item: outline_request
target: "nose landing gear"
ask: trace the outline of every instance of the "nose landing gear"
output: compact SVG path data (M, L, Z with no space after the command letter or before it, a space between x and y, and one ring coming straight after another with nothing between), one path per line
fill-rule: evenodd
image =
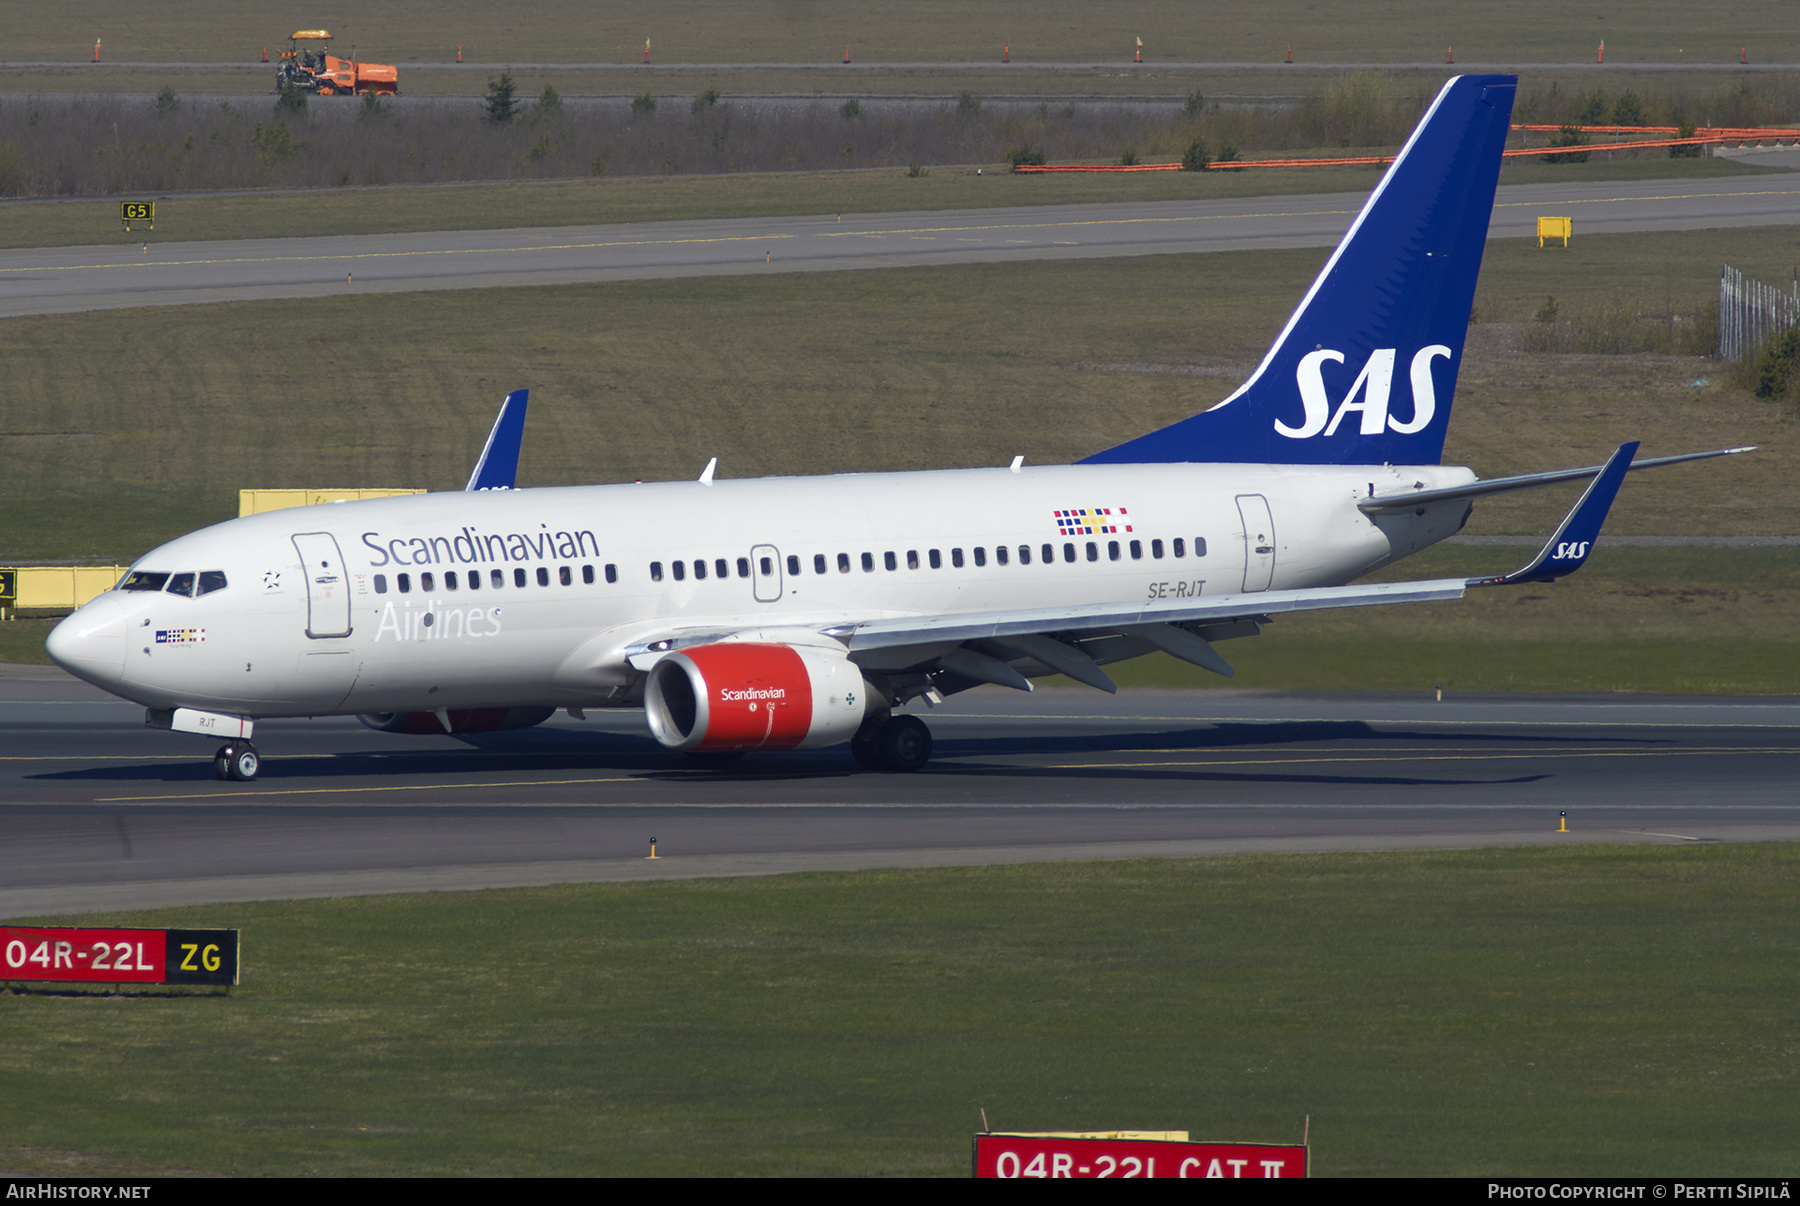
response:
M248 741L238 741L221 746L214 756L214 768L216 776L221 780L247 782L255 779L260 768L260 758L254 747Z

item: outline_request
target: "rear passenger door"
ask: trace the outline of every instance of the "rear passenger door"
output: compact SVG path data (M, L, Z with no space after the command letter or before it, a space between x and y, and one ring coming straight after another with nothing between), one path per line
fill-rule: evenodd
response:
M1276 550L1273 518L1266 498L1261 495L1238 495L1236 501L1244 527L1245 570L1242 590L1248 593L1269 590L1275 567Z

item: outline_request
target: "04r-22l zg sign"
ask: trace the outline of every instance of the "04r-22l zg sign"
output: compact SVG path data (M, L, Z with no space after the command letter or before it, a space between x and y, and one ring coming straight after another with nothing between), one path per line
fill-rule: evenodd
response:
M0 980L233 986L239 982L239 932L235 930L182 930L51 927L0 927Z

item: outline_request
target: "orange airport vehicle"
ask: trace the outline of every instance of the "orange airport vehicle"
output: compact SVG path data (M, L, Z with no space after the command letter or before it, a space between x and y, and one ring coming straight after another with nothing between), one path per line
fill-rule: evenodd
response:
M290 49L280 52L281 63L276 74L276 92L291 84L305 92L321 95L362 95L368 93L394 95L398 94L396 66L340 58L327 53L328 47L321 45L316 51L301 46L302 42L328 43L333 35L324 30L301 30L290 35Z

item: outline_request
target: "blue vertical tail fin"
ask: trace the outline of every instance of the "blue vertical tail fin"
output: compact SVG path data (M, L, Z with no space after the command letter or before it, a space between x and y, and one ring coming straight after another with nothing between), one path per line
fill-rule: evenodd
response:
M1234 462L1294 464L1434 464L1441 456L1517 84L1515 76L1465 76L1447 82L1253 375L1234 394L1207 411L1089 457L1080 463Z

